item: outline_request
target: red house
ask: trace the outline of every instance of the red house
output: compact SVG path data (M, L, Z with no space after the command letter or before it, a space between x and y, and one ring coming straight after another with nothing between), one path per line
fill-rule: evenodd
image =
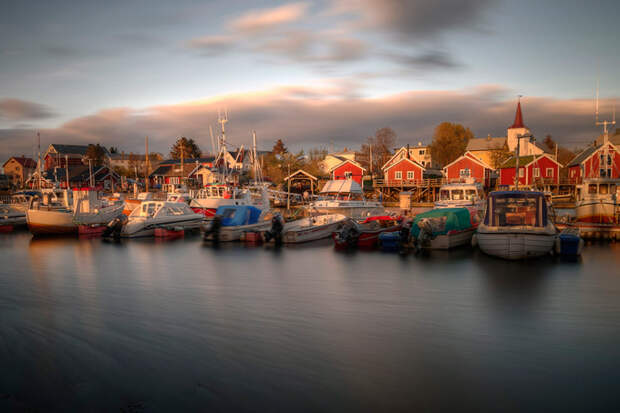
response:
M357 162L353 160L348 159L334 166L330 171L332 174L332 179L335 180L352 179L358 183L358 184L362 185L362 180L365 169Z
M519 185L527 186L531 186L535 184L559 184L559 172L561 165L548 154L543 154L539 155L534 155L524 156L519 158ZM515 181L516 157L511 157L503 163L500 169L500 185L505 186L513 186Z
M620 178L620 149L609 141L605 144L593 145L587 148L577 155L568 165L568 176L572 183L580 183L583 178L600 178L605 177Z
M465 178L471 178L487 187L490 185L490 176L493 168L477 157L468 151L463 155L447 165L443 169L445 177L450 181L459 180Z
M415 161L408 158L403 158L395 162L387 162L383 167L384 179L386 184L395 186L402 185L416 181L420 181L423 179L423 175L425 168Z

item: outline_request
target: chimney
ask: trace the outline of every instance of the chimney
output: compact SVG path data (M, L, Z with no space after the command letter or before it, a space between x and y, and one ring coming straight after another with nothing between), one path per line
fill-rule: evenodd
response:
M492 135L488 134L487 139L489 142L491 140L491 136Z
M410 146L411 145L407 144L407 159L410 159Z

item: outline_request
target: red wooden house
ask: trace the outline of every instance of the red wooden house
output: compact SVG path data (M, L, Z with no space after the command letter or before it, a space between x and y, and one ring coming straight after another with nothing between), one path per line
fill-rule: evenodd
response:
M332 173L332 179L335 180L352 179L358 183L358 184L362 185L362 180L365 169L357 162L353 160L347 159L342 162L338 164L331 168L330 172Z
M605 144L593 145L587 148L577 155L568 165L568 176L572 183L580 183L583 178L600 178L605 177L620 178L620 149L609 141Z
M383 167L384 178L386 185L392 185L394 186L403 185L407 183L411 183L422 180L425 168L415 161L408 158L403 158L395 162L387 162Z
M444 174L448 181L454 181L467 178L472 178L486 187L490 186L490 179L493 168L477 157L468 151L463 155L447 165L443 168Z
M524 156L519 158L519 185L527 186L531 186L535 184L559 184L559 174L561 165L547 153L540 155L534 155ZM513 186L515 181L516 157L511 157L503 163L500 169L500 185L505 186Z

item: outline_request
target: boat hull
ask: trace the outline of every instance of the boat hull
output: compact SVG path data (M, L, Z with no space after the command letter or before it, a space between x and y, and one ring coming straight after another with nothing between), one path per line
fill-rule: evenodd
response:
M325 224L316 224L316 223L305 225L294 222L290 228L286 228L286 224L283 233L283 243L303 243L328 238L336 231L341 228L342 224L347 220L347 216L342 216L342 218L324 223ZM305 218L299 221L311 223L311 218ZM316 219L320 220L322 217L320 216Z
M436 249L445 250L458 247L465 245L471 245L471 242L473 235L476 231L476 226L466 230L460 231L451 231L450 233L436 236L433 240L431 240L429 249Z
M127 238L148 237L154 236L156 227L177 227L180 229L186 230L199 229L204 217L200 216L199 218L193 217L185 219L167 220L156 220L129 222L124 226L121 232L121 237Z
M341 214L354 219L363 219L372 216L381 215L385 214L385 209L381 206L333 206L317 204L311 207L312 212L316 212L320 214Z
M78 228L77 224L73 220L73 213L69 211L47 210L38 210L32 209L27 211L26 215L28 228L33 235L52 235L77 234Z
M611 224L616 223L616 207L613 202L597 201L593 201L591 202L582 202L577 205L575 209L576 220L579 222L584 222L602 224Z
M242 235L244 232L267 231L272 225L270 220L259 222L260 223L239 226L231 227L223 227L220 229L219 240L224 242L231 241L237 241L241 240Z
M549 254L554 245L556 235L554 231L549 230L537 232L529 232L526 230L518 230L497 232L485 231L479 227L477 235L477 242L481 250L486 254L510 260L516 260L543 256Z

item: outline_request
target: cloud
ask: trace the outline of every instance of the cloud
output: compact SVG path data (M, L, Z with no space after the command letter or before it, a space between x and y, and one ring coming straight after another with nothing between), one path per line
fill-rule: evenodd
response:
M239 39L237 37L229 35L214 35L210 36L205 36L193 39L186 43L188 47L199 51L202 55L209 56L225 53L233 50L237 45Z
M293 3L269 9L252 11L237 18L230 22L229 26L236 31L247 33L254 33L261 32L273 29L288 23L294 22L302 18L305 14L308 7L307 3L300 2L298 3Z
M250 130L256 130L260 146L268 150L279 137L292 149L327 146L332 142L339 148L356 148L379 128L386 126L392 127L398 133L398 145L415 144L419 141L430 142L434 127L442 121L459 122L471 128L477 136L503 136L514 117L516 102L512 91L496 85L486 85L472 89L436 91L410 91L380 98L363 98L345 93L349 86L334 83L315 87L293 85L254 93L219 96L205 100L174 105L155 106L141 109L119 108L106 110L71 120L58 128L41 130L42 146L46 147L50 143L100 143L106 146L117 146L126 152L143 150L144 136L148 136L151 150L167 153L177 136L194 137L204 151L210 148L209 124L216 128L217 109L229 108L230 121L227 125L227 134L232 145L250 144ZM545 97L528 97L522 99L524 120L537 138L542 139L547 134L551 134L555 140L570 147L586 145L601 131L592 125L592 102L588 99L556 99ZM36 131L32 130L0 129L0 161L16 154L31 153Z
M384 32L394 34L402 40L425 40L452 30L479 30L486 14L496 4L498 0L334 0L331 9L331 14L347 14L353 17L354 24L360 27L374 29Z
M33 102L12 98L0 99L0 120L18 121L27 120L43 119L53 117L55 115L47 106Z
M459 62L455 61L451 55L445 51L435 50L431 50L416 54L386 53L386 57L402 65L409 67L420 69L450 69L457 68L462 66Z
M256 44L253 49L269 53L277 57L286 59L292 61L304 63L341 63L350 62L362 59L366 56L367 49L367 45L358 39L352 37L340 36L335 36L329 33L316 33L298 30L300 31L291 31L276 37L270 38L261 43Z

